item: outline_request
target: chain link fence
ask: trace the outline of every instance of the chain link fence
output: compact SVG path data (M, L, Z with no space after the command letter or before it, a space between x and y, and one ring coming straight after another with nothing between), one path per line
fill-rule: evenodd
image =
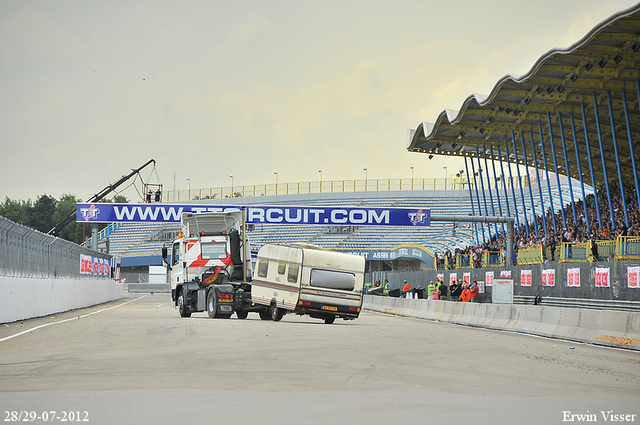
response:
M0 216L0 276L28 278L65 278L72 277L95 278L110 278L108 270L101 273L81 272L81 257L96 259L100 259L102 264L110 264L111 256L82 247L72 242L51 236L18 224Z

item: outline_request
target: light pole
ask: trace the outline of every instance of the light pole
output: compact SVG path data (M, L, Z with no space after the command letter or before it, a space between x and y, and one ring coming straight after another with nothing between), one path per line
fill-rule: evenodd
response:
M191 178L187 177L188 185L188 197L189 201L191 199L190 195L191 185L190 179Z
M275 193L277 196L278 188L278 172L276 172L278 171L274 172L275 176L276 176L275 185Z
M320 173L320 192L322 192L322 186L323 178L322 171L321 169L317 171Z
M411 190L413 190L414 184L414 167L412 166L410 166L411 174Z
M444 166L443 169L445 170L444 179L444 188L446 191L447 183L447 166Z
M368 172L368 170L366 167L363 169L365 172L365 191L367 191Z
M231 178L231 183L232 181L231 188L231 196L233 199L234 195L234 176L232 175L228 176Z

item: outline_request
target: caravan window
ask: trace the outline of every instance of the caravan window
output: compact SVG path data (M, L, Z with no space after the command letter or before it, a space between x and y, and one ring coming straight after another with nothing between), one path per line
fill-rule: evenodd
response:
M287 277L287 281L291 283L297 283L298 278L299 266L297 265L290 265Z
M257 274L259 277L263 277L263 278L267 276L268 266L268 261L262 260L261 259L258 263Z
M356 281L355 274L346 272L324 270L318 269L311 269L310 285L316 287L321 287L331 289L335 289L353 291Z
M285 274L286 264L287 263L279 263L278 266L278 274L283 275Z

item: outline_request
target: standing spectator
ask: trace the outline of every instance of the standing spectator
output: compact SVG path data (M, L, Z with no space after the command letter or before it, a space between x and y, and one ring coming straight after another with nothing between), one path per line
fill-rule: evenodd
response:
M595 237L592 237L591 242L591 251L593 258L595 261L599 261L601 260L598 252L598 247L596 242Z
M439 289L436 288L433 293L432 298L434 300L439 300L440 298L440 293Z
M449 300L448 291L448 287L442 282L439 288L440 293L439 298L441 300Z
M457 282L455 281L450 285L451 299L453 301L458 301L463 289L461 285L461 281L459 279Z
M476 280L474 280L471 286L470 291L470 298L471 302L479 303L479 290L478 285Z
M555 235L552 233L549 237L549 243L548 245L550 249L551 257L551 261L555 261L556 242Z
M436 289L436 286L433 281L430 281L429 286L428 284L427 291L428 299L431 300L433 299L433 294Z
M463 288L461 295L459 296L459 300L461 300L463 302L469 302L471 297L471 292L469 289L468 284L464 283Z

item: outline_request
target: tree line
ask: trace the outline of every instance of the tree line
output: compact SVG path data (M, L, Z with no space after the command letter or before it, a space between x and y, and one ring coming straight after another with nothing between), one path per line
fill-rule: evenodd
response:
M16 200L6 197L4 202L0 204L0 215L16 223L26 226L44 233L48 232L67 217L72 211L76 211L77 203L84 202L72 194L63 194L60 199L44 194L37 197L35 201L30 200ZM58 236L63 239L80 244L91 235L91 226L85 226L85 223L79 223L72 221L62 230ZM127 198L121 195L116 195L111 201L115 203L128 203ZM100 231L107 225L100 223ZM105 199L99 202L107 202Z

